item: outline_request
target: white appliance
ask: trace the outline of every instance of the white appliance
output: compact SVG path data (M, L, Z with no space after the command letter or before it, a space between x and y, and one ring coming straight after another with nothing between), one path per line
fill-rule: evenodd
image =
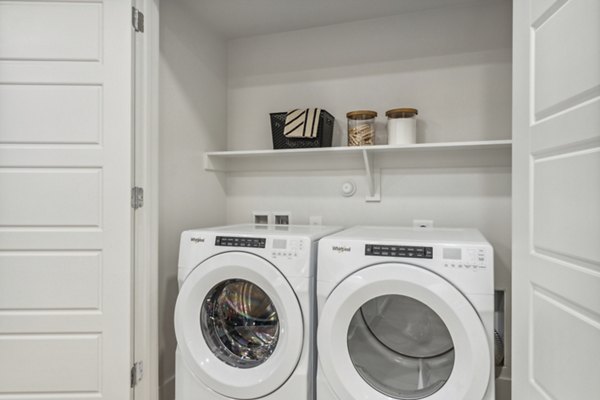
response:
M213 400L236 399L305 400L314 398L313 372L316 362L316 356L314 339L316 326L315 277L317 241L323 236L336 232L338 228L319 226L238 225L184 232L181 237L178 274L180 290L175 309L175 328L178 345L176 356L176 400Z
M493 336L494 287L493 282L493 249L479 231L471 229L423 229L376 227L355 227L321 239L319 246L317 291L319 305L317 396L319 400L388 400L392 399L461 400L494 400Z

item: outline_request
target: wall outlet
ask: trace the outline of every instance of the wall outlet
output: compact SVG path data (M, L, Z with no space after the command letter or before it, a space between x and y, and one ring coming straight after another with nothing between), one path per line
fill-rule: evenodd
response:
M291 223L291 213L289 212L274 212L272 213L274 221L274 224L279 225L290 225Z
M309 225L322 225L322 216L310 216L309 219Z
M255 211L251 214L253 214L253 223L258 224L267 224L271 223L271 216L270 212L260 211Z
M433 220L423 220L419 219L417 220L413 220L413 227L416 228L428 229L433 228L434 223Z

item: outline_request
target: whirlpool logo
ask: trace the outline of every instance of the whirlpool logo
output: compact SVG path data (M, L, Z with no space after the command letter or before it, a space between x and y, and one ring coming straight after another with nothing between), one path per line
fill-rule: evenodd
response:
M204 243L206 239L198 237L193 237L189 240L191 240L191 242L198 243Z
M350 247L342 246L332 246L332 250L337 252L340 253L350 252L351 250L351 248Z

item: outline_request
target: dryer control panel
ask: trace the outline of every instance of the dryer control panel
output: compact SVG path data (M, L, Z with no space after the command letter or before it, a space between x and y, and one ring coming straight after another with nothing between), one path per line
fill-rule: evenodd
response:
M367 244L365 247L365 255L370 256L382 256L395 257L410 258L433 259L433 247L411 246L385 245L375 244Z

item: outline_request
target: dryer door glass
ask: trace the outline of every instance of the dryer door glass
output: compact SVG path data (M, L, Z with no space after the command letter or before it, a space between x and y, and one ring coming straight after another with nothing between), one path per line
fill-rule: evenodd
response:
M211 289L204 301L200 315L200 322L203 335L206 342L213 353L222 361L232 366L240 368L252 368L265 362L275 350L279 335L279 322L276 308L269 297L256 285L248 281L237 279L231 279L220 283Z
M367 383L380 392L395 399L411 400L426 398L440 389L448 379L454 366L454 346L450 333L442 320L433 310L423 303L410 297L399 295L388 295L375 298L364 304L354 315L349 326L347 339L350 356L357 371Z

